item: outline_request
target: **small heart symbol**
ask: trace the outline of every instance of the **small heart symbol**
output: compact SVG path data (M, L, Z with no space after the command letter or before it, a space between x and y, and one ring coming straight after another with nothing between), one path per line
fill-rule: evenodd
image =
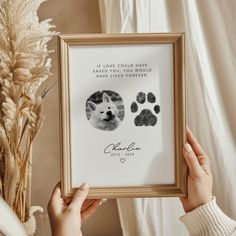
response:
M120 158L120 162L123 163L127 160L124 158Z

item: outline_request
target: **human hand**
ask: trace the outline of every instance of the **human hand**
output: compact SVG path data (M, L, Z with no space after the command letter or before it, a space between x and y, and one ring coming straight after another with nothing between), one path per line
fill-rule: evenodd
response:
M207 156L194 136L191 131L187 127L187 141L188 143L184 145L183 151L184 157L187 163L189 169L188 182L188 196L180 198L183 206L186 213L191 211L198 207L207 203L212 200L212 188L213 180L211 171L209 165L209 161Z
M59 182L55 187L52 194L51 198L48 204L48 211L50 222L52 233L53 236L68 236L66 235L75 236L82 236L81 228L81 224L88 218L93 214L102 201L99 198L98 200L92 199L86 199L88 193L89 187L87 184L83 184L75 193L72 199L63 199L61 193L61 188Z

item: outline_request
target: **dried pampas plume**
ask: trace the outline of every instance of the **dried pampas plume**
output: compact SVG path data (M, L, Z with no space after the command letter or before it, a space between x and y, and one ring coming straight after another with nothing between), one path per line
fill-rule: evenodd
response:
M47 46L48 42L54 34L51 30L53 27L48 20L40 22L37 16L37 11L39 7L44 0L0 0L0 100L0 194L12 208L22 222L27 221L27 213L30 206L26 206L26 190L28 186L27 182L31 173L31 151L33 142L41 127L44 119L42 112L42 104L43 96L37 95L37 92L41 84L47 79L50 74L51 61L48 57L49 53Z

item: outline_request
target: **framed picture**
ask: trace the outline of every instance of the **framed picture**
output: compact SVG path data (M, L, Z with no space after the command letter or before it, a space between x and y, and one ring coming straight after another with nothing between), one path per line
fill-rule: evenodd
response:
M174 196L186 196L186 167L182 153L182 148L185 142L185 72L184 49L184 34L123 34L59 35L58 41L60 56L60 86L59 90L60 110L61 170L62 191L64 196L70 196L84 181L90 185L89 198L151 197Z

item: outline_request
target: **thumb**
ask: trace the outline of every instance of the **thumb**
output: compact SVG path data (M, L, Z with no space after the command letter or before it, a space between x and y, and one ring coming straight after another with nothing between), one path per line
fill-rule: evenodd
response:
M89 188L88 184L85 183L81 185L79 189L77 189L71 201L70 206L72 208L76 211L79 211L80 212L82 206L88 194Z
M196 178L200 176L202 172L202 169L194 152L193 151L191 146L188 143L184 145L184 149L183 153L186 161L189 168L190 174L193 178Z
M63 201L61 191L61 186L60 181L55 187L53 191L52 195L48 203L48 204L47 208L48 212L53 212L57 214L61 212L63 204Z

